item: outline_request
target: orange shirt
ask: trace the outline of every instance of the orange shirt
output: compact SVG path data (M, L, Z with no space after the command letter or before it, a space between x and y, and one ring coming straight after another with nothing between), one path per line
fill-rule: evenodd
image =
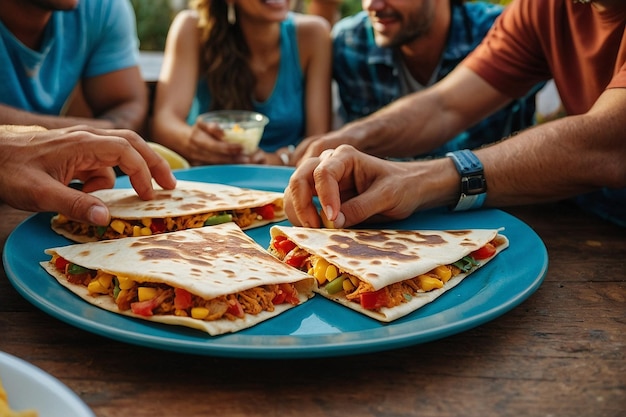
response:
M601 11L591 4L576 3L572 0L515 0L503 13L482 43L463 63L500 91L512 97L520 97L538 82L553 78L566 110L570 115L586 113L606 88L626 88L626 1L617 2L616 6Z

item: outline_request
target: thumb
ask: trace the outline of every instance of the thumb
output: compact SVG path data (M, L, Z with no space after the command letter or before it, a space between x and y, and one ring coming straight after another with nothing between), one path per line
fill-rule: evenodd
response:
M46 211L55 211L60 213L71 219L91 224L102 226L108 225L110 221L110 214L106 205L99 199L89 194L62 185L59 183L52 188L56 188L50 193L51 197L43 205L42 209Z

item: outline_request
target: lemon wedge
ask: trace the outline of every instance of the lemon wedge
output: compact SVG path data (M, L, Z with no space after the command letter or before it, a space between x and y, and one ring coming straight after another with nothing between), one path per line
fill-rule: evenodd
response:
M184 158L180 155L172 150L164 146L154 142L148 142L149 146L158 154L164 158L168 163L171 169L180 169L189 168L190 166L189 162Z

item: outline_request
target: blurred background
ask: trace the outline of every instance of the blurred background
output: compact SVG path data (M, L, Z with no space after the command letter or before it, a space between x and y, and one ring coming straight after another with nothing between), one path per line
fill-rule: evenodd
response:
M140 49L144 51L163 51L167 32L174 15L182 9L187 7L188 0L130 0L135 10L137 21L137 29L140 42ZM340 12L342 16L346 16L351 15L361 10L361 0L342 0ZM309 0L298 0L293 2L295 7L301 10L306 10ZM513 0L488 0L493 3L508 4Z

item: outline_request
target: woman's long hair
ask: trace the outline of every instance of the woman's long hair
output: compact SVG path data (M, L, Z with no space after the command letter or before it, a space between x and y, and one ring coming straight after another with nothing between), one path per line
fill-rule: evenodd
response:
M227 0L191 0L189 5L199 13L199 28L201 32L200 71L207 78L208 87L212 97L211 110L222 109L229 109L252 110L252 97L256 80L249 65L250 51L238 23L230 24L227 18Z

